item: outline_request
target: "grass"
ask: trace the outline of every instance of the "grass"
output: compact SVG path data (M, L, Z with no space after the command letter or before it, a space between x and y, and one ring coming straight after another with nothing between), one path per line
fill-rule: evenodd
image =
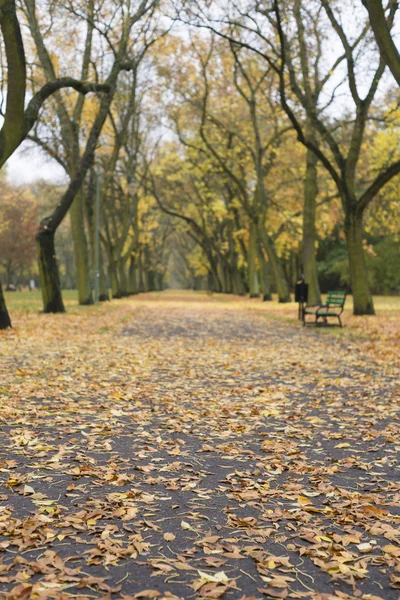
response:
M244 297L237 297L225 294L211 294L206 291L178 290L166 290L162 292L154 292L145 296L167 301L178 297L184 300L189 300L209 301L229 303L233 301L243 302L256 309L276 313L276 317L280 312L282 317L297 320L297 303L279 304L275 295L272 302L263 303L257 299L250 300ZM41 312L43 306L40 289L35 291L9 292L4 293L9 312L15 311L29 313ZM400 296L374 296L374 302L377 315L382 317L384 313L392 313L400 316ZM79 306L77 292L76 290L63 290L63 299L66 310L81 311L94 310L94 306ZM353 305L352 296L347 296L344 315L352 315ZM106 306L111 306L107 302Z
M43 308L42 298L40 290L33 290L35 291L9 292L4 292L4 294L7 306L10 313L15 311L19 312L31 313L40 312ZM64 304L67 310L73 307L75 308L79 306L77 292L76 290L63 290L63 296ZM83 309L88 307L79 307Z

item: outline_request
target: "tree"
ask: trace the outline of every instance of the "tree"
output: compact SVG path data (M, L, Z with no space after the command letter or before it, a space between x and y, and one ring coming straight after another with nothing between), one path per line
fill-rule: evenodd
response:
M295 0L273 0L267 3L255 1L244 13L234 4L231 10L233 14L225 13L221 19L214 20L211 14L206 25L230 41L249 49L262 56L279 77L279 91L282 105L295 129L299 140L305 147L311 150L327 171L334 182L343 207L355 314L374 314L373 302L369 286L364 251L363 219L366 209L386 183L400 171L400 161L395 161L371 179L366 181L358 176L358 169L364 146L366 127L385 67L384 60L368 56L369 80L365 80L366 67L365 58L371 48L367 25L361 19L354 28L356 13L352 5L324 0L320 2L299 2ZM308 103L307 78L303 78L301 65L292 60L292 50L293 30L298 35L296 20L290 16L292 6L315 12L318 24L328 32L329 39L341 45L341 50L331 64L326 64L324 71L328 74L339 62L346 66L345 78L336 85L325 88L325 84L330 78L323 77L325 97L314 107ZM346 86L350 103L345 110L339 105L333 117L332 110L336 100L337 89ZM227 33L221 32L218 27L221 21L232 29ZM306 116L318 140L313 140L306 125ZM391 26L396 7L392 5L389 20ZM352 14L352 29L347 30L348 17ZM244 32L244 39L236 34L237 30ZM307 36L314 36L313 30L307 30ZM323 48L317 44L318 53Z
M35 237L36 228L35 223L38 213L38 206L28 194L22 190L12 189L3 183L2 190L2 196L0 206L0 264L4 269L6 276L6 284L7 288L12 282L16 275L17 271L21 272L31 266L36 256Z
M202 173L204 186L213 186L209 193L216 195L228 214L224 230L228 246L235 247L233 236L235 228L245 227L249 231L246 236L239 238L244 245L243 258L247 265L247 283L251 296L258 296L261 283L265 298L269 298L269 282L271 270L281 302L287 301L290 297L270 225L270 220L279 194L284 195L274 179L276 166L280 159L279 149L290 126L277 102L271 70L253 54L238 56L239 49L230 51L221 41L206 41L203 36L194 36L190 44L170 41L168 50L158 56L161 76L165 79L164 88L171 90L171 101L167 109L171 126L176 133L189 161L197 165L196 176ZM235 266L235 252L225 256L221 252L218 261L227 273ZM264 269L265 251L272 270ZM215 177L208 176L211 168Z
M400 86L400 55L394 42L391 33L391 28L393 17L393 12L398 9L398 4L396 0L390 0L387 7L388 15L387 18L381 0L362 0L364 5L368 11L370 24L383 59L391 71L399 86Z
M90 63L95 59L92 45L96 42L94 32L96 24L95 15L94 0L89 0L86 12L80 16L79 22L73 14L71 19L70 11L61 4L58 11L53 9L51 19L53 23L60 23L64 40L51 39L57 35L58 27L47 27L47 6L41 11L35 0L24 0L22 5L36 49L40 68L34 69L35 79L51 82L57 79L55 64L58 60L58 53L51 52L53 44L57 42L65 45L67 50L67 66L63 66L64 70L76 71L82 80L88 79ZM76 95L57 93L47 111L52 116L54 111L48 110L54 107L57 121L46 128L46 113L42 113L40 121L36 124L35 131L28 137L42 148L63 167L71 180L75 174L80 159L82 131L88 124L88 115L83 113L86 106L85 97L80 94ZM84 199L80 190L70 209L71 224L76 266L79 303L83 305L93 303L87 243L84 226ZM83 51L79 53L70 51L65 36L66 30L76 40L83 21L86 25L86 30L82 40ZM42 35L40 24L46 28L46 34ZM48 135L46 129L50 130Z
M3 123L0 132L0 169L26 138L36 121L44 102L53 94L62 88L70 87L82 94L92 92L109 90L107 86L95 83L88 83L68 77L61 77L45 84L33 95L26 108L25 106L27 75L25 51L14 0L0 0L0 28L5 49L6 65L2 64L2 81L7 81L7 97ZM0 329L10 327L10 322L1 288L0 291Z
M305 90L305 82L296 77L296 71L290 60L290 51L287 45L288 37L285 32L281 9L283 4L274 0L273 7L275 18L275 26L279 39L280 48L279 52L280 62L279 70L281 101L297 132L299 140L317 156L335 182L342 204L345 215L345 231L349 256L351 280L355 315L374 314L374 307L368 281L363 242L363 220L365 210L379 191L396 173L400 172L400 162L393 163L390 167L382 172L373 180L361 186L357 176L357 168L360 160L368 117L385 67L382 59L378 61L365 93L361 95L361 85L357 77L357 63L360 59L359 48L367 33L367 27L362 27L360 32L352 39L343 26L343 19L333 8L328 0L321 0L328 23L342 45L347 72L347 83L355 111L348 119L347 115L332 128L328 114L320 109L316 110L308 105ZM321 140L319 145L309 138L300 120L290 106L287 91L286 72L289 79L291 91L296 95ZM263 14L267 14L265 10L259 9ZM337 60L343 60L340 55Z
M113 59L106 77L104 87L107 91L103 94L88 134L84 150L81 154L68 187L58 204L50 215L42 220L37 237L39 249L39 263L42 285L44 312L64 312L58 268L55 253L54 239L56 231L68 212L81 188L87 174L93 164L96 148L104 125L106 121L117 89L119 77L122 72L134 70L149 46L153 43L158 34L157 29L150 26L152 16L158 4L158 0L142 0L136 9L132 9L131 3L127 1L123 8L118 5L117 13L119 17L119 23L115 27L115 41L105 34L105 42L109 45L109 49ZM146 25L142 21L145 17L149 18ZM107 14L103 19L107 21Z
M102 147L106 149L101 152L102 176L102 230L101 241L107 256L112 293L112 297L117 298L136 292L136 270L135 259L138 243L138 231L139 227L138 214L139 193L143 185L145 167L141 158L141 152L145 137L145 129L148 125L145 121L143 108L147 85L138 81L138 63L136 68L126 77L117 94L110 115L110 130L102 136ZM127 268L128 261L130 264L128 277Z

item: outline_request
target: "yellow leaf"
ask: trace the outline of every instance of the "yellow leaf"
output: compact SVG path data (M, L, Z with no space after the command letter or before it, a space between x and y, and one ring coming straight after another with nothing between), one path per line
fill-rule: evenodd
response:
M312 501L308 498L304 496L298 496L297 500L299 504L304 505L312 505Z
M230 580L229 579L226 574L222 571L221 572L217 572L215 575L204 572L199 570L198 572L201 578L202 579L208 582L217 583L226 583Z

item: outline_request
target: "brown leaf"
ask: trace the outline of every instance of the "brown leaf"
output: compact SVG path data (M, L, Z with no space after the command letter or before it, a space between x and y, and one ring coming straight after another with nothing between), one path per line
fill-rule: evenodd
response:
M266 588L258 588L258 591L269 597L274 598L283 599L287 598L288 594L288 590L286 589L282 590L278 590L270 587Z
M161 596L161 592L157 590L148 589L137 593L134 597L135 599L148 598L152 599Z
M202 586L199 591L200 597L210 598L217 599L222 597L229 588L222 584L210 582Z

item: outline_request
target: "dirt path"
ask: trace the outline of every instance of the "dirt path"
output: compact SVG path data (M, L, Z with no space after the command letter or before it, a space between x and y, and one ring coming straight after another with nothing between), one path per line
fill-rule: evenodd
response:
M0 337L0 483L0 598L219 598L228 599L295 598L353 598L398 600L400 591L400 564L399 403L398 373L389 365L378 364L353 341L350 347L331 335L250 313L240 303L160 297L125 300L118 309L77 316L40 317L39 330L26 321L17 334Z

